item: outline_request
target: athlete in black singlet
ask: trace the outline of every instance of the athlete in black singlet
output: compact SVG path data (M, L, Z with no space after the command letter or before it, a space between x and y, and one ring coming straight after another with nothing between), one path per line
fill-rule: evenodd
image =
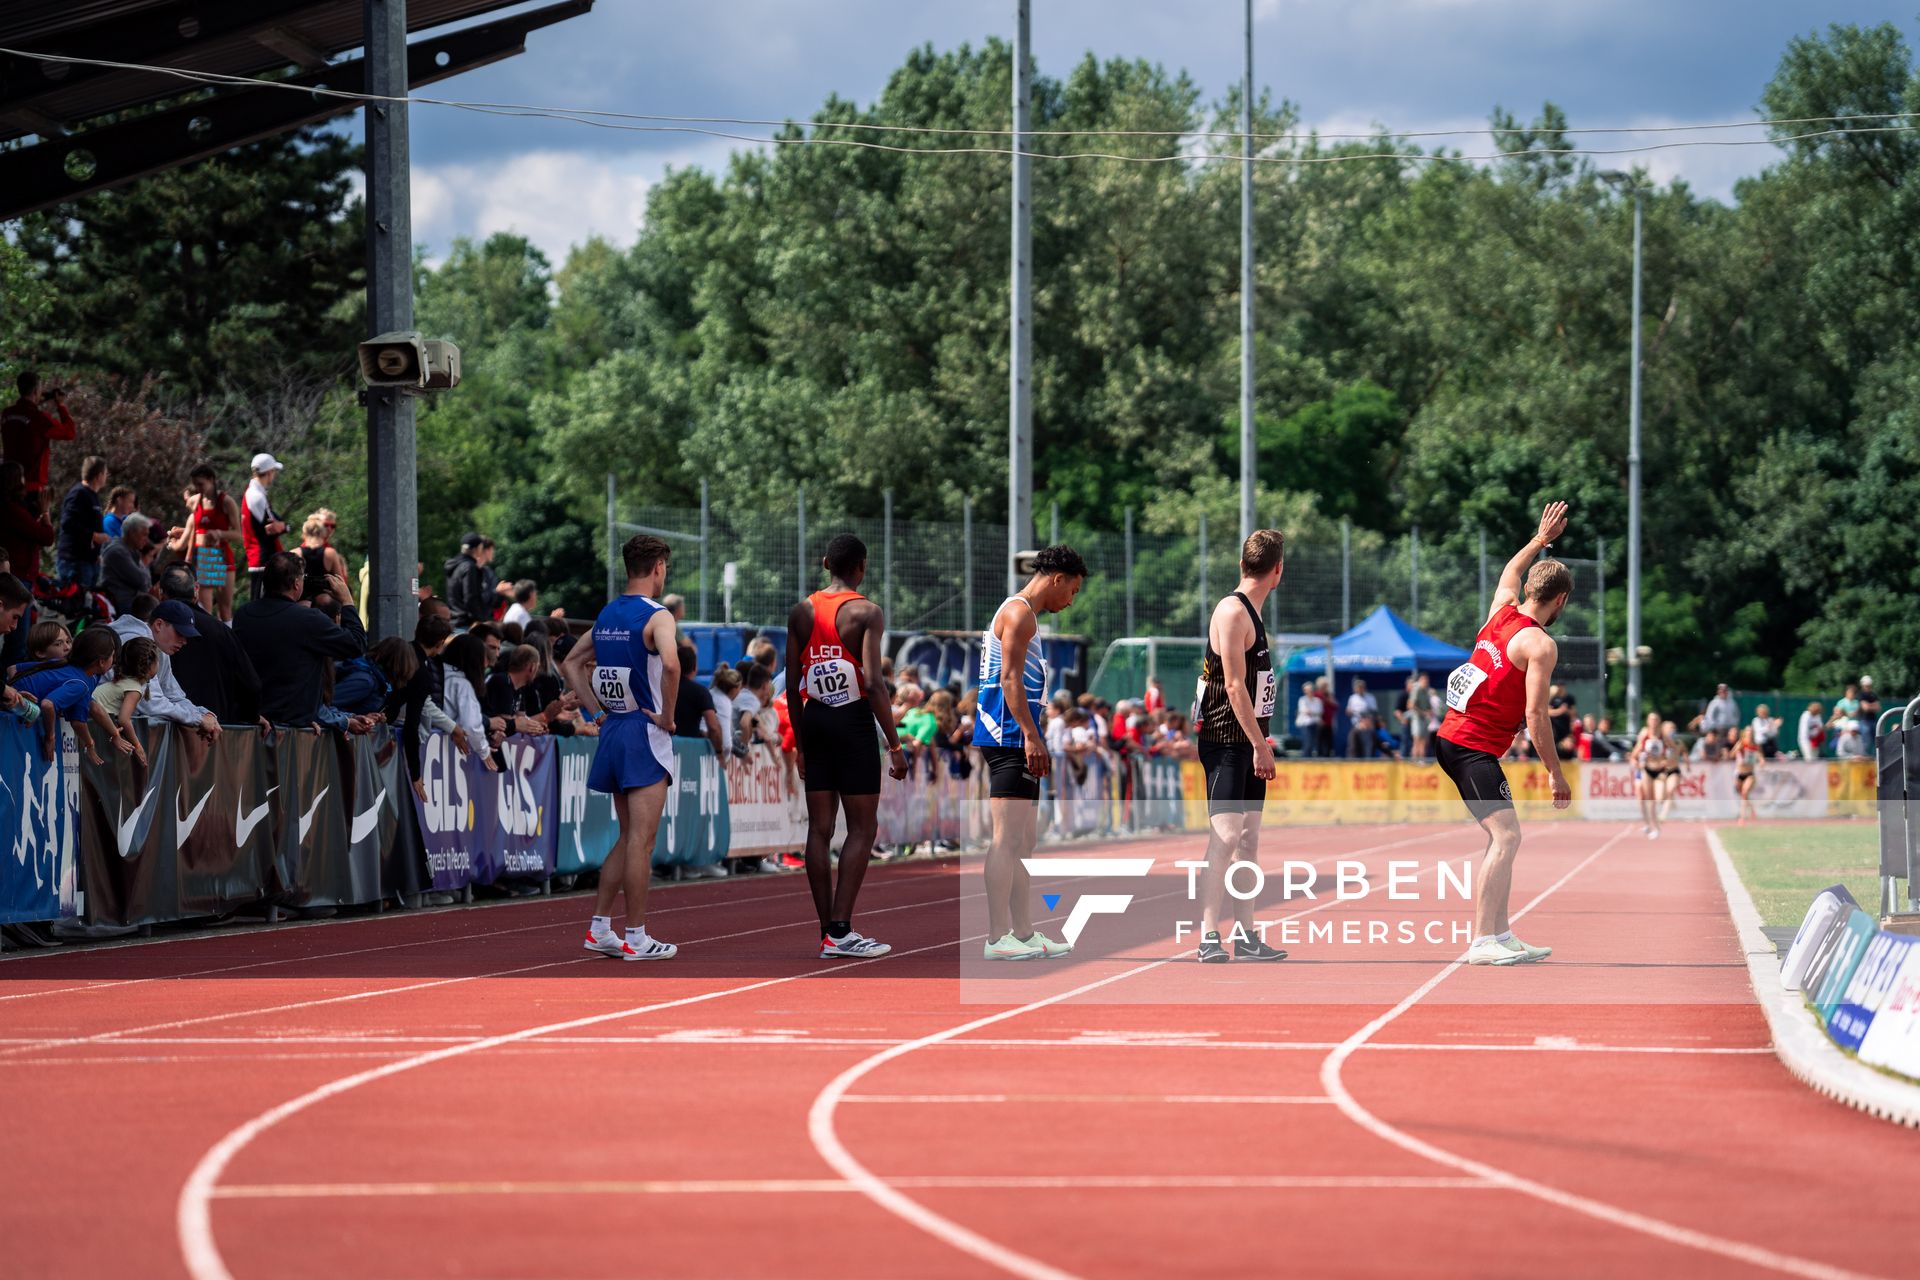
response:
M1278 530L1257 530L1245 541L1241 559L1242 577L1235 591L1218 603L1209 622L1207 646L1194 709L1199 758L1206 772L1210 835L1201 887L1203 937L1196 956L1202 963L1224 963L1231 959L1282 960L1287 952L1266 945L1255 922L1253 900L1232 899L1234 951L1231 958L1218 933L1230 863L1258 861L1258 836L1267 780L1275 776L1274 756L1267 734L1276 699L1275 676L1260 610L1284 572L1284 537Z

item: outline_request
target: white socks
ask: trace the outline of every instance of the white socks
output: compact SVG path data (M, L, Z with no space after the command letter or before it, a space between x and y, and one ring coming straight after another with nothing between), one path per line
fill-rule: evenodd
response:
M593 935L598 936L612 933L611 916L591 916L590 931Z
M631 945L640 945L649 941L649 936L644 925L640 926L631 926L627 928L625 940Z
M1495 940L1504 943L1512 940L1514 936L1513 931L1509 930L1495 936Z

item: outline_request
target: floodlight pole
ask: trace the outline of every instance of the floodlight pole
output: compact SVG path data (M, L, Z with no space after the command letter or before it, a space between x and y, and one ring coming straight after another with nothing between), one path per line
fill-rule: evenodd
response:
M1241 207L1241 430L1240 434L1241 488L1240 534L1243 544L1255 529L1256 439L1254 416L1254 170L1252 129L1253 73L1253 0L1245 0L1245 55L1241 118L1242 146Z
M1641 619L1641 479L1642 361L1641 357L1644 187L1635 176L1612 170L1599 176L1617 189L1630 190L1634 200L1630 394L1628 570L1626 639L1627 683L1627 723L1630 728L1638 725L1642 700Z
M1011 328L1007 588L1011 594L1017 587L1014 557L1028 544L1032 533L1032 477L1033 455L1031 388L1032 328L1031 281L1031 166L1029 146L1031 87L1030 0L1016 0L1017 17L1013 53L1013 151Z
M373 97L365 106L368 337L413 328L413 244L411 231L409 109L404 99L409 92L406 0L363 0L367 92ZM371 562L370 632L374 637L410 636L418 543L414 399L391 387L367 390L368 549Z

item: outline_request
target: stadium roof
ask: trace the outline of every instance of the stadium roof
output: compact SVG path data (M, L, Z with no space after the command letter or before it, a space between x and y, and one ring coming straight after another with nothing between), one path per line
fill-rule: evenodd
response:
M294 93L283 88L236 86L203 91L191 81L160 72L74 64L30 56L48 54L251 78L267 77L307 87L356 92L364 90L363 60L340 56L364 45L364 0L15 0L0 6L0 47L24 51L27 56L0 54L0 145L17 144L0 152L0 221L358 109L351 100ZM594 0L566 1L414 40L409 45L409 84L422 86L523 52L528 32L590 12ZM430 31L517 5L523 0L409 0L409 33ZM194 94L182 104L121 119L119 113Z

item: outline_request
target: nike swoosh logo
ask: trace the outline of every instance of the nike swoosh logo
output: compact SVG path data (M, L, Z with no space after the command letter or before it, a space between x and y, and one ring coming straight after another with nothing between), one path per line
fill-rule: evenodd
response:
M130 817L125 818L119 823L117 835L119 852L122 857L130 856L130 842L135 830L142 820L147 810L157 795L157 788L148 790Z
M184 844L196 826L203 811L212 798L213 792L209 791L184 817L179 816L176 804L176 816L177 820L176 841Z
M354 816L351 827L350 844L357 844L366 839L377 827L381 808L387 797L388 791L383 788L367 811Z
M321 792L317 794L311 806L301 817L299 827L299 841L304 842L307 837L318 807L330 790L330 786L323 788Z
M270 805L264 801L250 814L245 813L243 809L237 806L236 811L236 847L245 847L253 831L269 812ZM273 787L266 793L269 798L278 787Z

